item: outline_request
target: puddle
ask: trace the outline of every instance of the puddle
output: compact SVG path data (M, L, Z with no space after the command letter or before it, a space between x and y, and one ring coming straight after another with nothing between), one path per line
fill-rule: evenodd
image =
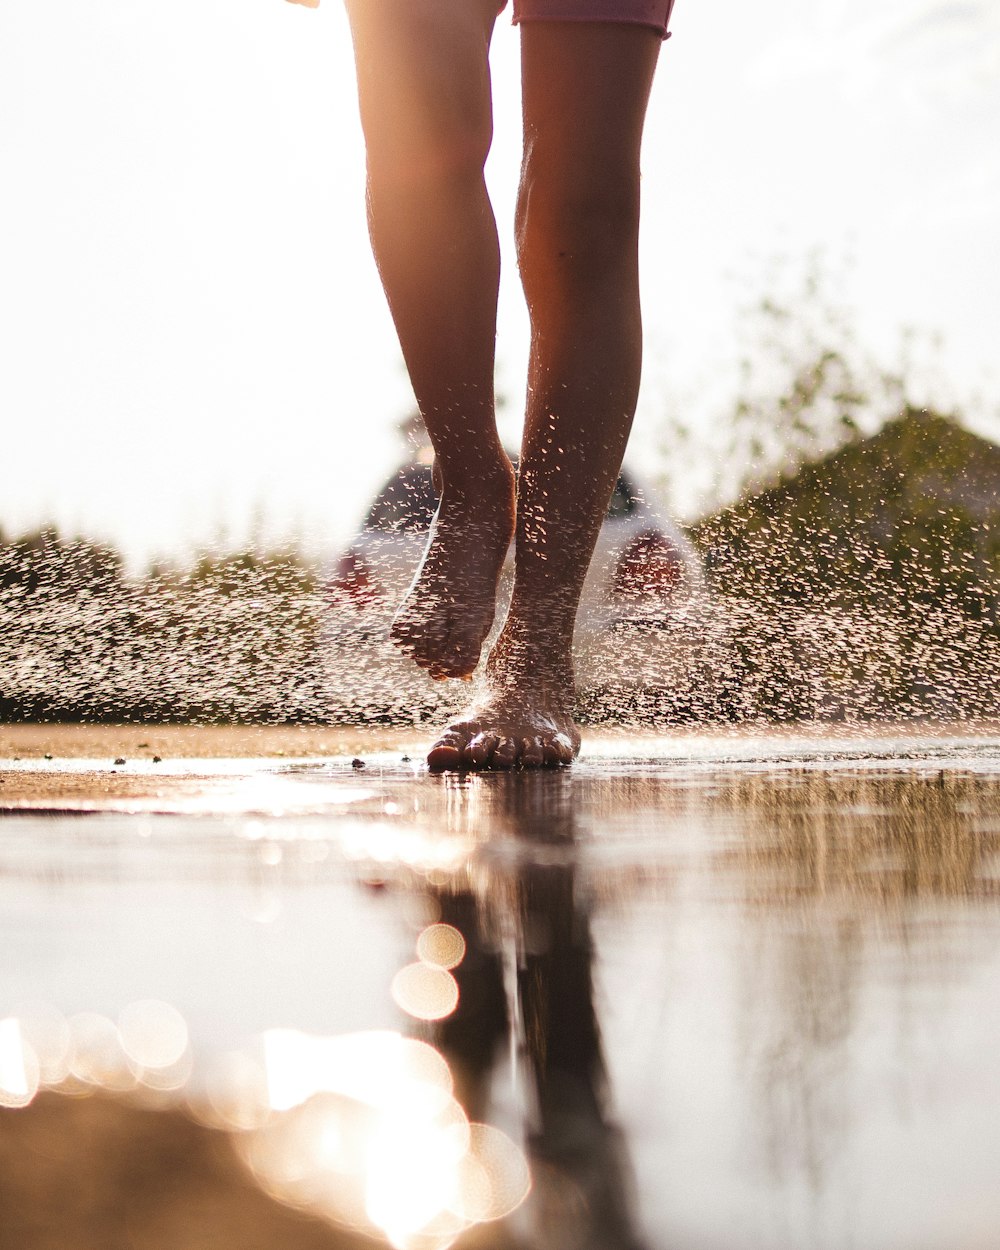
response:
M437 1250L451 1244L596 1247L937 1248L994 1246L1000 1223L1000 871L1000 735L943 731L852 739L839 734L597 739L579 765L559 774L431 777L392 748L367 750L362 770L346 755L286 759L192 758L156 774L157 793L59 791L59 778L107 778L85 760L21 760L2 769L28 787L0 816L0 1094L5 1134L64 1124L83 1146L86 1117L159 1115L166 1135L199 1131L223 1138L234 1169L219 1185L244 1185L315 1218L302 1244L352 1245L351 1237ZM167 1245L123 1183L106 1199L143 1246ZM40 1224L20 1215L18 1247L54 1244ZM40 1157L27 1193L66 1178Z

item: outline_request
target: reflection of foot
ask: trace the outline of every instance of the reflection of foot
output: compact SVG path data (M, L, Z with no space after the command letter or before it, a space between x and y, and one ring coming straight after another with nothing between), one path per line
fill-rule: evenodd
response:
M460 717L450 723L431 748L426 759L431 770L537 768L570 764L580 749L580 736L571 716L574 694L572 664L567 645L543 655L544 648L516 623L508 621L488 660L484 692ZM525 641L514 641L523 632Z
M435 678L469 677L478 664L482 645L494 621L498 579L514 528L514 477L506 459L491 479L458 493L445 485L420 567L391 626L392 640Z

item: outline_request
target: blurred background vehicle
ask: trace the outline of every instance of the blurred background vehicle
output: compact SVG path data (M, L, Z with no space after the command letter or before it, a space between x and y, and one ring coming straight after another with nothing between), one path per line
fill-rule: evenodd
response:
M626 467L619 476L597 544L578 611L575 650L578 690L583 707L613 713L649 708L684 720L694 713L710 669L718 676L722 662L723 633L712 613L701 563L692 543L665 514L654 493ZM379 719L407 719L456 707L470 693L464 684L434 682L388 642L388 627L419 565L437 503L430 448L423 448L394 472L376 496L361 527L332 569L327 634L332 700L350 700L355 719L362 703L364 713ZM502 620L512 575L512 548L501 579L497 629Z

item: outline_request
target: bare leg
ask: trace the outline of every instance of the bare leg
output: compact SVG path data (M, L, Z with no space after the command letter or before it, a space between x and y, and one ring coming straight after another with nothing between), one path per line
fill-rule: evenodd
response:
M487 664L484 696L446 730L427 756L432 768L537 766L568 762L580 747L573 719L572 637L578 602L601 523L623 457L637 398L642 355L637 264L640 135L661 40L652 30L621 24L526 23L521 27L525 144L517 223L519 263L532 326L527 405L518 494L515 583L508 617Z
M497 578L514 529L513 471L496 433L493 382L499 255L495 222L483 178L483 167L493 134L488 53L497 7L493 0L347 0L356 55L362 124L366 138L368 211L372 244L417 400L434 448L441 499L422 566L393 624L392 638L435 677L470 676L494 619Z

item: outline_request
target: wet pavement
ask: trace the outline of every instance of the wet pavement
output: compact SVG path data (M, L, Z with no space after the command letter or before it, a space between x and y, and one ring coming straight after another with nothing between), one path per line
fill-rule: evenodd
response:
M550 774L431 776L420 766L413 735L267 740L204 736L136 749L137 738L76 739L61 754L59 730L7 747L0 769L0 1100L4 1121L80 1101L46 1094L102 1091L146 1107L178 1108L229 1138L242 1165L266 1193L326 1222L410 1250L468 1244L557 1248L984 1250L1000 1240L1000 728L942 728L875 733L695 733L649 738L594 736L574 768Z

